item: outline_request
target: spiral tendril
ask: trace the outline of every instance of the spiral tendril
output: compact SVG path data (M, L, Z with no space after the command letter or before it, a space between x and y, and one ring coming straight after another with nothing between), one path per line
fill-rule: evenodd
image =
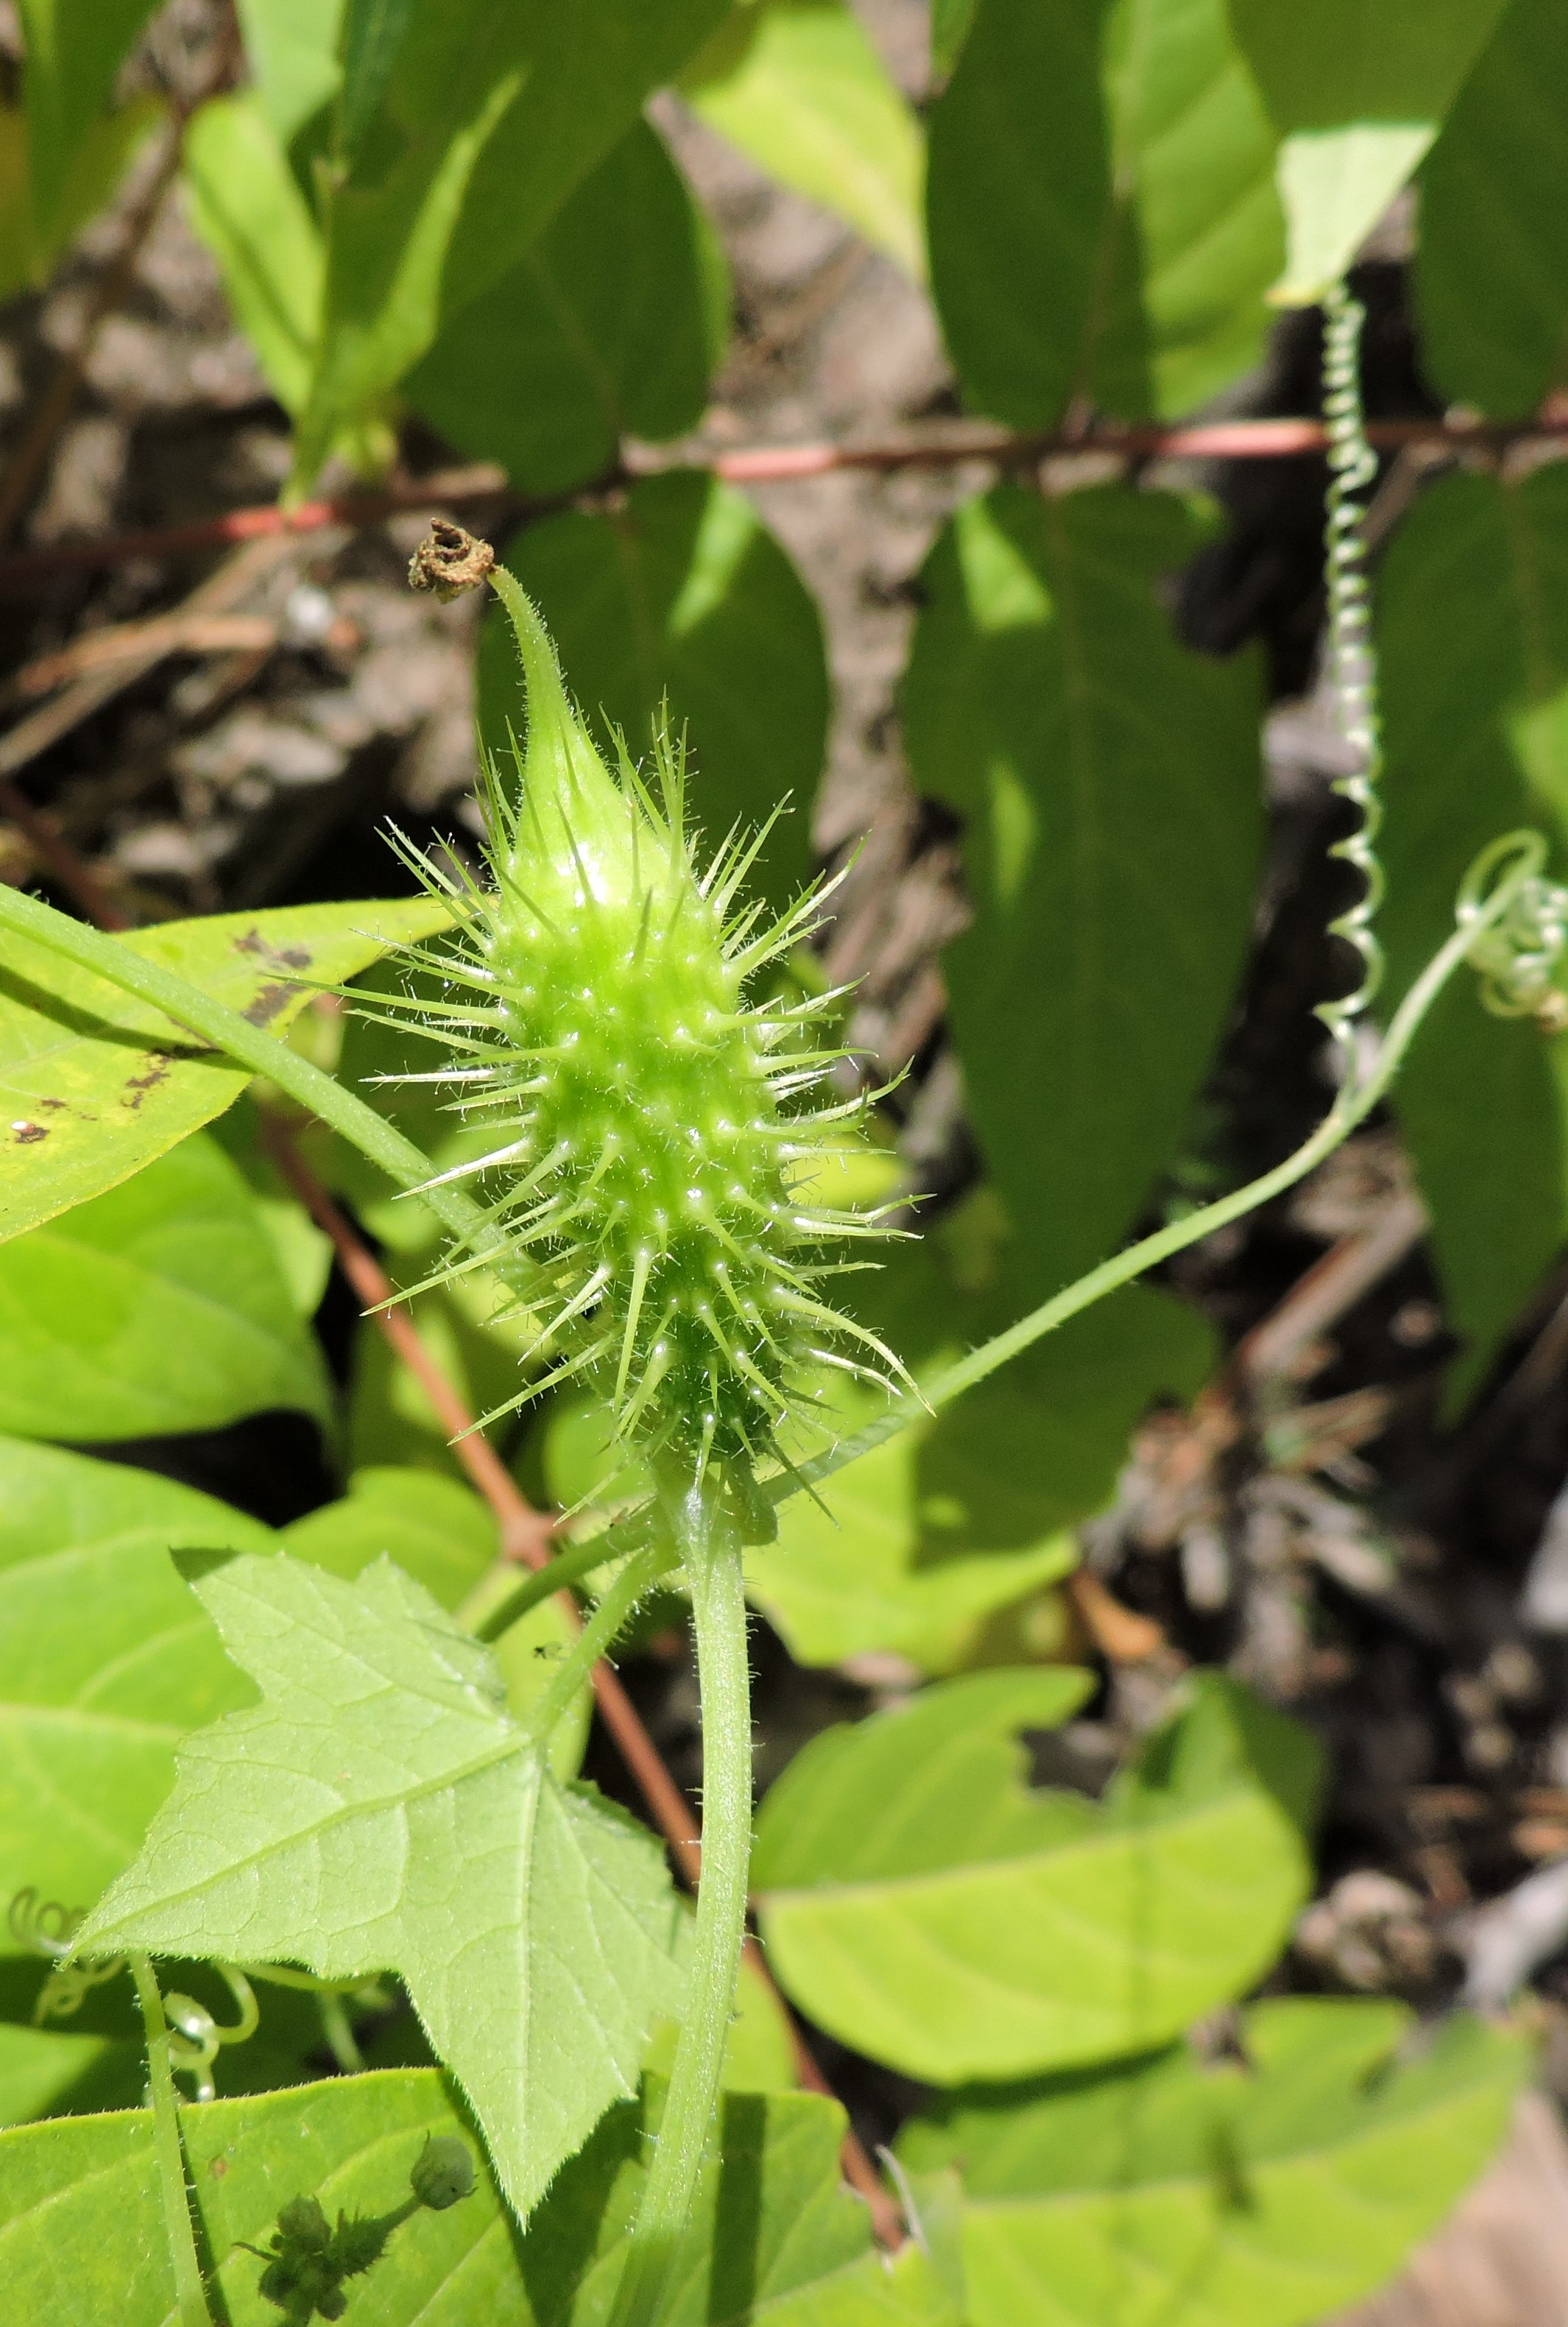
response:
M1377 789L1382 760L1361 497L1377 478L1377 458L1366 437L1358 358L1365 310L1341 280L1325 297L1322 377L1330 480L1326 500L1325 539L1329 673L1340 730L1354 763L1331 787L1358 811L1355 831L1331 846L1330 854L1352 865L1362 880L1357 902L1329 923L1330 933L1344 939L1361 958L1362 978L1349 993L1319 1006L1317 1013L1344 1052L1346 1080L1350 1079L1354 1026L1374 998L1381 982L1384 955L1372 928L1386 884L1375 846L1383 812Z
M14 1894L8 1904L6 1921L10 1937L23 1951L49 1958L52 1967L34 2003L32 2021L38 2026L51 2019L71 2017L79 2011L91 1989L117 1977L126 1967L124 1956L90 1962L68 1961L74 1932L84 1919L84 1911L69 1909L61 1902L42 1899L35 1886L29 1885Z
M1480 978L1482 1005L1494 1015L1511 1018L1533 1017L1545 1033L1568 1032L1568 998L1553 980L1568 947L1568 889L1544 877L1545 845L1537 834L1517 831L1496 839L1478 855L1467 872L1456 902L1456 921L1461 930L1480 921L1487 901L1506 879L1515 880L1514 893L1502 915L1479 930L1466 956Z

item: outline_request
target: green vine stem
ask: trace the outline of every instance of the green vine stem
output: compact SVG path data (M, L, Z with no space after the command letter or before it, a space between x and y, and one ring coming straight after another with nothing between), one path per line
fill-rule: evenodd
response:
M179 2327L213 2327L194 2238L170 2050L170 2034L160 1989L147 1956L136 1952L128 1958L144 2020L154 2124L154 2142L164 2223L175 2285Z
M703 1720L703 1857L686 2003L653 2159L609 2327L649 2327L658 2315L695 2193L705 2143L717 2108L725 2046L743 1944L752 1813L752 1771L747 1619L739 1533L711 1474L704 1483L670 1495L665 1506L681 1555L692 1603Z

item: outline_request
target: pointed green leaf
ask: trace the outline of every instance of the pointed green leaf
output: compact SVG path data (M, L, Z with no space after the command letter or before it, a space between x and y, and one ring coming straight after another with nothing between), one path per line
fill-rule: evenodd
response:
M1442 394L1501 418L1526 417L1568 378L1568 207L1561 199L1562 156L1568 141L1568 14L1555 0L1512 0L1461 90L1421 176L1421 228L1414 277L1421 322L1423 365Z
M714 27L723 0L569 0L546 10L509 0L446 0L442 8L414 11L382 94L345 176L332 189L323 326L310 397L300 426L295 482L304 490L344 424L378 414L393 387L431 346L443 325L505 276L581 180L632 124L647 94L677 68Z
M473 457L499 460L519 490L544 494L589 480L614 463L623 435L659 442L695 426L729 331L729 285L722 250L654 129L639 121L607 154L510 272L452 321L405 382L409 398L453 444Z
M1013 1266L1043 1297L1116 1248L1179 1139L1227 1016L1249 938L1260 832L1257 668L1249 658L1220 663L1181 648L1156 596L1157 578L1190 556L1201 536L1181 503L1115 486L1043 500L1010 486L964 506L943 534L923 570L925 598L904 689L905 728L916 782L965 817L965 861L977 918L947 954L951 1023L975 1129L1017 1234Z
M1467 72L1498 20L1505 0L1320 0L1312 8L1281 7L1276 0L1228 0L1234 30L1281 139L1277 174L1289 229L1287 266L1273 295L1283 304L1311 304L1336 279L1430 146Z
M249 1070L221 1059L153 1008L43 946L12 933L0 943L0 1239L17 1235L117 1185L223 1111L251 1079ZM307 906L169 923L132 933L124 941L131 950L178 973L256 1024L281 1035L310 1000L313 986L350 977L397 942L431 934L446 924L446 911L428 898Z
M680 92L701 118L779 181L835 212L918 282L925 280L925 254L921 209L925 151L919 125L851 8L842 0L744 0L686 69Z
M338 49L344 0L236 0L247 63L260 107L279 142L285 145L336 94L342 78Z
M612 2100L631 2091L650 2024L674 1995L674 1895L654 1838L587 1788L559 1786L534 1739L505 1715L502 1683L488 1651L450 1622L430 1597L386 1561L349 1584L292 1559L244 1556L192 1585L266 1702L254 1711L230 1715L180 1749L178 1782L135 1864L115 1883L79 1935L83 1949L297 1962L329 1978L393 1969L402 1976L433 2042L472 2100L509 2200L525 2215Z
M186 130L183 158L191 222L218 261L234 316L249 340L268 384L287 412L298 413L307 395L321 315L324 263L320 234L279 137L257 91L212 100L199 109Z
M99 116L107 111L121 63L151 11L152 0L20 0L19 11L26 50L23 91L28 118L35 229L42 247L51 249L56 241L60 213L69 200L71 172Z
M1027 8L981 0L957 70L932 113L929 127L928 224L933 287L947 345L972 402L1015 427L1052 427L1076 396L1130 416L1147 408L1149 349L1137 285L1134 231L1126 201L1117 200L1100 71L1106 0L1041 0Z
M1246 2015L1241 2036L1250 2069L1228 2061L1203 2067L1184 2046L1121 2069L959 2096L901 2136L900 2153L915 2172L957 2163L963 2178L962 2244L972 2327L1306 2327L1376 2288L1440 2220L1495 2152L1530 2060L1520 2035L1461 2017L1417 2036L1410 2013L1395 2004L1293 1999L1259 2005Z
M952 84L933 112L929 220L935 285L949 346L973 400L1020 427L1052 427L1077 395L1130 417L1184 411L1230 382L1259 357L1269 318L1265 295L1283 258L1283 226L1273 175L1276 137L1230 32L1222 0L1061 0L1027 10L984 5Z
M710 2155L661 2327L733 2327L765 2318L770 2327L958 2327L937 2276L913 2242L891 2264L873 2249L864 2208L841 2188L837 2156L845 2119L834 2103L806 2096L731 2097L722 2117L722 2157ZM210 2104L182 2112L182 2131L203 2237L229 2327L276 2327L279 2313L257 2292L262 2266L241 2242L265 2248L283 2203L314 2194L330 2215L385 2212L407 2195L409 2170L431 2135L476 2140L437 2072L417 2069L335 2079L302 2090ZM487 2175L470 2196L442 2213L421 2212L397 2232L385 2258L350 2287L350 2320L374 2327L602 2327L644 2176L649 2122L635 2104L618 2107L557 2181L520 2239ZM26 2327L75 2327L112 2317L116 2327L173 2327L173 2285L161 2228L149 2113L138 2111L10 2132L0 2137L0 2274Z
M319 1345L296 1310L258 1206L238 1169L213 1140L197 1133L131 1179L0 1248L0 1430L13 1435L101 1442L213 1428L268 1407L295 1407L325 1421L332 1409L331 1390Z
M680 472L633 485L621 509L602 517L567 514L528 528L509 554L509 564L540 609L556 642L569 687L593 723L619 725L634 757L647 758L653 723L667 698L672 730L686 729L692 758L688 808L716 846L735 818L754 828L789 799L749 880L749 890L781 908L799 892L809 862L808 818L826 740L828 687L819 614L786 556L742 496L713 479ZM490 750L508 751L508 721L520 734L525 713L514 642L498 608L481 640L479 678L480 729Z
M0 1902L28 1886L70 1911L84 1911L135 1853L151 1817L173 1784L174 1747L184 1732L251 1699L251 1690L223 1652L208 1617L177 1576L167 1554L174 1547L263 1551L272 1539L265 1528L210 1497L145 1472L42 1446L0 1440Z
M1101 1807L1072 1793L1028 1791L1013 1733L1065 1718L1086 1684L1059 1672L1011 1670L939 1684L902 1707L826 1732L798 1755L762 1804L752 1875L771 1964L786 1992L819 2024L863 2052L928 2081L946 2083L1098 2060L1153 2046L1250 1984L1274 1958L1306 1892L1311 1864L1301 1827L1315 1784L1315 1749L1302 1733L1218 1675L1195 1680L1187 1707L1153 1737Z
M338 148L350 155L364 136L392 73L413 11L414 0L347 0L343 26L343 77L336 126Z
M1535 825L1554 842L1554 877L1563 878L1568 809L1568 472L1551 466L1515 483L1477 474L1447 477L1423 497L1395 539L1378 583L1377 630L1386 731L1387 815L1378 846L1389 877L1382 923L1389 964L1386 996L1395 999L1452 928L1455 892L1470 861L1491 837ZM1479 1378L1513 1316L1568 1234L1568 1039L1545 1036L1532 1021L1500 1022L1483 1011L1475 980L1467 975L1451 985L1423 1024L1393 1098L1433 1218L1433 1241L1452 1323L1468 1343L1455 1390Z

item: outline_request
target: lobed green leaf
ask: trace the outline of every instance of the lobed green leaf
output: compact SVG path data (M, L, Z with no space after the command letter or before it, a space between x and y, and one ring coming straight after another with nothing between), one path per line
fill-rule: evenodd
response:
M87 1920L80 1949L296 1963L331 1979L393 1969L402 1977L435 2048L471 2098L509 2201L524 2217L611 2101L631 2091L651 2023L679 1994L673 1958L675 1897L654 1839L589 1789L559 1785L538 1742L506 1716L502 1682L489 1651L448 1620L429 1595L385 1559L350 1584L288 1557L240 1556L193 1584L235 1659L260 1685L263 1705L229 1716L181 1747L176 1789L154 1822L141 1854Z

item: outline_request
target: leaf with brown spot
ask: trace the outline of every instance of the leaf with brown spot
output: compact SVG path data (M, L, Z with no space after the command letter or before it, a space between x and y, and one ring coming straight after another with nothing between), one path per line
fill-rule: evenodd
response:
M224 1060L154 1009L51 950L14 933L0 939L0 1240L17 1235L119 1183L226 1109L250 1079L250 1070ZM304 906L181 921L135 932L122 940L135 953L181 975L239 1014L281 1035L320 986L355 976L394 945L434 933L446 923L445 909L429 898ZM309 985L285 974L309 970Z

